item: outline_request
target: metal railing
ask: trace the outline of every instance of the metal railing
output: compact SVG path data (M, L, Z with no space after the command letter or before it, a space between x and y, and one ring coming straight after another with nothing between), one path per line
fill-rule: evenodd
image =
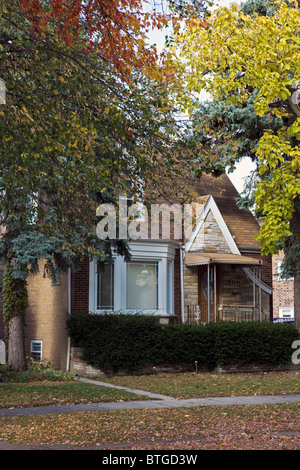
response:
M259 307L253 306L225 305L219 305L216 310L216 314L210 316L210 322L234 321L235 322L263 321L269 321L269 317L265 313L260 311ZM201 312L201 308L197 305L189 304L187 308L186 322L189 324L193 324L208 323L207 312L205 311Z

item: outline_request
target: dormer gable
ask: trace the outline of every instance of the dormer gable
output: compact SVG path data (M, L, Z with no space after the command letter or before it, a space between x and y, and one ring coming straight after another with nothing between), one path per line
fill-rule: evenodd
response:
M210 195L196 224L187 241L185 247L185 252L191 252L195 251L200 252L210 252L234 254L240 254L240 253L233 236L230 232L213 197Z

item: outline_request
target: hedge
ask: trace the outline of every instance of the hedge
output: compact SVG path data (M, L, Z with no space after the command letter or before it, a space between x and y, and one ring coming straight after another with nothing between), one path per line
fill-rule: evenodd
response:
M203 325L169 324L164 325L158 322L154 316L139 314L82 314L71 315L67 321L67 328L70 336L75 343L82 348L82 359L92 366L105 372L136 371L152 366L193 366L196 360L199 368L213 369L218 366L231 365L278 365L290 363L293 351L292 346L293 341L300 338L300 333L293 324L276 324L264 322L244 322L240 323L230 322L214 323Z

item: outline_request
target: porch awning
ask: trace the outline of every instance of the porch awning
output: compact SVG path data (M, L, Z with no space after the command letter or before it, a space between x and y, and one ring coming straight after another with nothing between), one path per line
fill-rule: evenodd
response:
M262 261L259 259L251 258L246 256L234 254L210 253L205 252L201 253L195 252L185 252L184 264L187 266L191 266L204 265L213 263L222 264L227 264L250 265L261 265Z

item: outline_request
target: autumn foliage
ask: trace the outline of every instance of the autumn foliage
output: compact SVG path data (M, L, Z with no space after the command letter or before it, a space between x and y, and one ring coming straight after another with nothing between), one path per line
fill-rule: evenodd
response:
M33 35L37 32L42 33L55 21L57 34L70 46L79 41L87 51L95 51L100 54L102 58L115 66L124 76L128 77L135 66L143 70L152 75L156 69L158 55L155 46L147 44L147 34L154 28L163 28L171 21L175 26L176 20L175 15L145 11L145 3L140 0L92 0L85 2L78 0L51 0L46 3L39 0L20 0L20 4L27 17L32 23Z

